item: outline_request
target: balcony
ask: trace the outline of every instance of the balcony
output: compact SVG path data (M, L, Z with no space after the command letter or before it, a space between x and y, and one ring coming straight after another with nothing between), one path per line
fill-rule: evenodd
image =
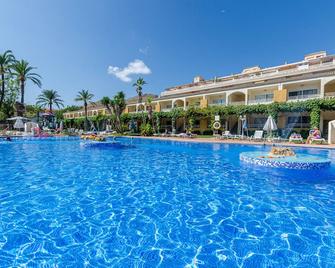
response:
M326 92L325 94L325 98L335 98L335 92Z
M228 104L231 105L245 105L245 101L232 101Z
M273 102L273 100L271 99L255 99L253 100L248 100L248 104L252 105L255 104L268 104Z
M223 103L209 103L208 106L224 106L227 104Z
M301 67L293 65L291 67L290 64L286 65L287 68L282 68L286 66L269 68L262 70L255 74L239 74L222 77L216 79L203 81L199 83L195 83L187 84L167 89L167 90L161 93L161 96L165 96L186 93L193 92L195 86L199 91L206 89L227 86L231 86L247 82L256 82L265 80L263 79L268 79L281 78L284 82L287 78L286 76L309 73L315 71L322 71L326 70L333 69L335 65L335 60L331 61L312 65L311 64Z
M320 94L309 94L307 95L302 95L290 96L289 95L288 100L299 100L314 99L320 98Z
M226 105L226 100L224 99L213 99L209 101L208 106L222 106Z

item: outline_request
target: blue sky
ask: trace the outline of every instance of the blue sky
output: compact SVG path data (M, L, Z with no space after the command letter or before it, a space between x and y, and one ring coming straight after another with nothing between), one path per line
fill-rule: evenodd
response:
M158 93L170 86L191 82L195 75L201 75L206 79L239 72L246 67L256 65L264 67L300 60L304 54L320 50L335 54L335 22L333 15L335 8L335 1L293 0L274 1L202 0L142 0L101 0L97 1L75 0L2 0L0 52L10 48L18 58L26 59L34 66L38 67L37 72L43 76L43 89L56 89L67 104L73 104L77 92L82 89L89 89L97 100L104 96L112 96L118 91L123 90L129 98L137 94L131 84L140 74L130 74L134 72L142 73L148 84L144 89L145 93ZM26 93L26 102L35 103L35 99L41 90L28 82Z

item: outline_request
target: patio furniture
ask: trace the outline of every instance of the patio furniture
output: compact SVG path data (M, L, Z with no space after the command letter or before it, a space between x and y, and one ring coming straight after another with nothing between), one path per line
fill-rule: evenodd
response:
M264 131L262 130L256 130L254 134L251 138L251 140L256 141L263 141L263 135Z
M326 140L323 138L311 138L311 144L322 144L326 143Z
M296 143L303 143L303 139L301 135L302 134L293 133L289 138L289 142Z
M234 137L235 136L231 134L230 131L225 131L220 138L221 139L229 139Z

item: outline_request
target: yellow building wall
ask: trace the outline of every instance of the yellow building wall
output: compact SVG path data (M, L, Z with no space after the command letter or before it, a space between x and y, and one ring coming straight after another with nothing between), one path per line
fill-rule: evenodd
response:
M200 107L203 108L207 108L208 106L208 100L206 99L201 99L200 102Z
M161 111L161 107L159 103L158 102L155 106L155 110L156 112L160 112Z
M275 90L274 92L274 96L273 101L276 102L286 102L287 100L287 89L283 89L281 90Z
M129 110L127 106L126 105L126 109L125 107L124 113L129 113Z
M326 85L325 88L325 93L331 93L335 92L335 83L331 83L333 84Z

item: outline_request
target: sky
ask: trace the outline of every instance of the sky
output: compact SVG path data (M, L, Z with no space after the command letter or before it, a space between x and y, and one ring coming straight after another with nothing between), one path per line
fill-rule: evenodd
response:
M92 0L1 0L0 54L10 48L18 59L25 59L33 66L37 67L36 72L42 76L42 89L29 82L27 83L25 96L27 103L33 104L43 88L57 90L67 105L77 104L74 100L79 90L86 89L95 95L94 99L98 100L105 96L111 97L118 91L124 91L127 97L135 96L136 92L132 85L139 76L144 77L148 84L144 88L144 93L153 93L158 94L168 87L192 82L194 76L200 75L207 79L237 73L244 68L256 65L267 67L301 60L305 54L325 49L330 54L335 54L335 22L334 17L335 1L331 0L256 0L252 1L242 0Z

